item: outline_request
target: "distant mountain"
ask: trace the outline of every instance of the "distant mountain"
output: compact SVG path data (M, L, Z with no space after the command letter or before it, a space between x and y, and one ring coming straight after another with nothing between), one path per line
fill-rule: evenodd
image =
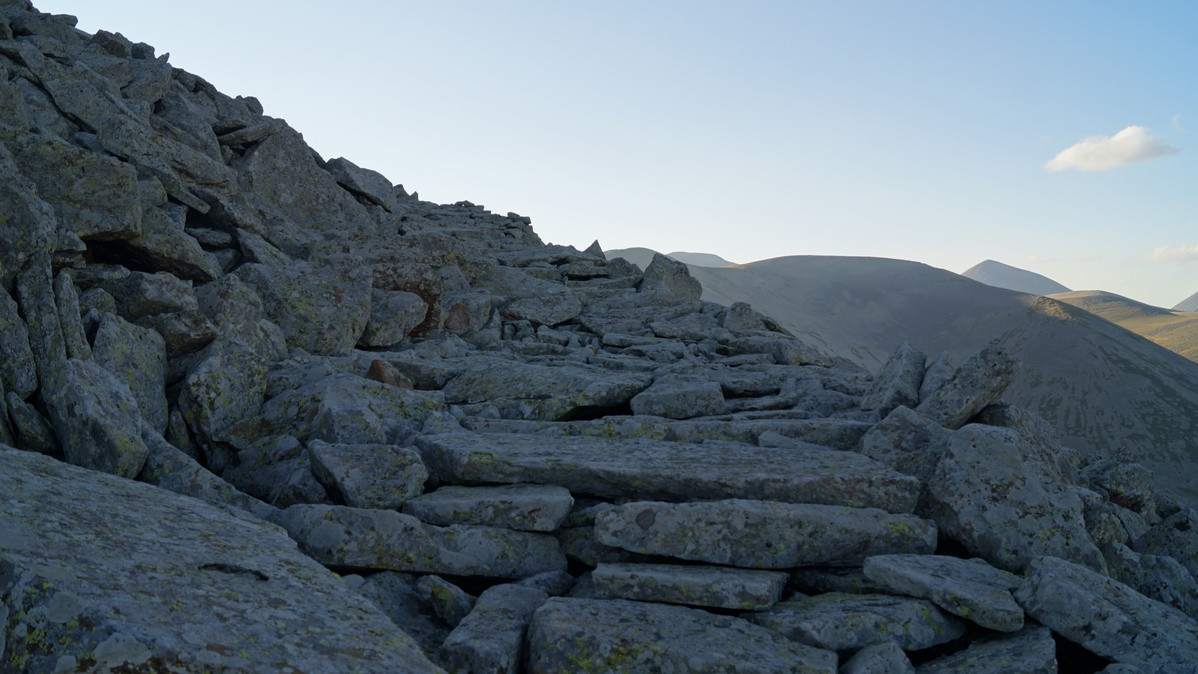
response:
M1198 312L1198 293L1196 293L1174 306L1172 310L1187 312Z
M1170 310L1145 304L1111 293L1100 291L1074 291L1066 293L1052 294L1051 298L1076 306L1108 320L1191 360L1198 362L1198 313Z
M1057 293L1070 292L1069 288L1042 275L988 259L965 271L960 275L990 286L1036 295L1047 295Z
M689 265L703 267L721 267L732 266L736 264L716 255L707 253L673 252L665 255ZM634 247L623 249L616 249L605 251L605 256L609 259L621 257L635 264L643 270L647 267L656 251L646 248Z
M875 258L801 256L779 258L721 269L690 267L691 272L704 286L703 298L724 305L743 300L811 344L876 370L904 340L933 357L945 350L959 361L998 336L1024 364L1005 396L1009 401L1036 411L1053 424L1067 444L1085 452L1126 453L1153 469L1159 480L1191 504L1198 503L1198 364L1082 309L1056 300L992 287L943 270L913 262Z

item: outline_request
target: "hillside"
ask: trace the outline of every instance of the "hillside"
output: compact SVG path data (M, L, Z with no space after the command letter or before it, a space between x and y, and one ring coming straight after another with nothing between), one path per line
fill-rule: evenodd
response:
M1053 423L1066 443L1090 452L1125 452L1152 466L1160 480L1184 492L1192 503L1198 495L1198 365L1094 315L1058 301L996 288L918 263L887 259L798 256L773 259L725 269L690 268L704 286L704 298L719 303L748 302L805 341L876 371L895 348L905 340L933 357L943 350L958 360L997 337L1024 363L1006 395L1012 402L1029 407Z
M666 256L692 266L709 267L722 267L731 266L735 264L717 255L705 253L673 252L666 254ZM623 258L643 269L651 262L655 251L647 248L636 247L624 249L613 249L604 252L608 259Z
M1198 312L1198 293L1195 293L1173 307L1173 311L1194 312Z
M961 275L984 284L1018 292L1039 295L1068 292L1069 288L1049 278L1039 274L991 260L986 260L961 273Z
M1198 361L1198 313L1164 309L1148 305L1111 293L1100 291L1075 291L1050 295L1054 299L1079 307L1112 322L1192 361Z

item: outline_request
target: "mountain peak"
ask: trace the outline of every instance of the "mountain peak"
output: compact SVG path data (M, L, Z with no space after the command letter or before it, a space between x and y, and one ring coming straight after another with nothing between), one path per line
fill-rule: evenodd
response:
M1030 294L1045 295L1070 291L1069 288L1045 276L990 259L987 259L963 272L962 276L991 286Z

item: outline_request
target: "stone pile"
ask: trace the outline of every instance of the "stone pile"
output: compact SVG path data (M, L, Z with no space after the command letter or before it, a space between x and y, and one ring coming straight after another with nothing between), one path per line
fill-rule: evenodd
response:
M1194 515L1154 488L1143 466L1111 457L1083 461L1035 417L1000 400L1018 363L991 347L953 368L902 347L876 377L825 356L745 306L707 304L683 265L659 256L643 270L601 252L541 243L526 217L494 214L470 203L434 205L345 159L324 160L252 98L231 98L118 33L83 34L69 17L40 14L23 0L0 0L0 398L0 671L570 672L574 671L901 672L1198 671L1198 532Z

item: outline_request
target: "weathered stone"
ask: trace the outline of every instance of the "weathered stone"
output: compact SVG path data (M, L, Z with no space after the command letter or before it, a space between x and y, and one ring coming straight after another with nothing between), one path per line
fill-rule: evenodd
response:
M984 627L1003 632L1013 632L1023 628L1025 614L1010 593L1020 585L1021 577L992 567L984 561L976 558L967 560L954 557L926 555L884 555L867 558L863 566L866 578L896 593L928 599L950 613L970 620Z
M375 171L361 168L347 159L340 157L327 161L324 168L332 174L338 184L353 193L381 207L389 212L394 212L398 206L393 185L382 175Z
M221 454L209 453L208 462L226 480L244 492L276 507L284 507L298 503L330 503L326 491L313 475L309 455L302 444L295 438L286 434L264 438L238 451L235 464L228 466L229 460Z
M894 515L878 509L731 499L692 503L632 502L598 514L595 525L598 541L636 552L750 568L783 569L809 565L857 565L870 555L904 553L929 554L936 546L936 527L932 522L910 515Z
M1018 361L1011 355L996 345L990 345L966 359L956 371L953 377L925 397L915 409L921 416L953 429L959 428L982 409L997 400L1012 380L1018 367Z
M974 642L966 649L923 664L916 671L920 674L1001 674L1012 672L1031 674L1057 674L1058 664L1056 653L1056 644L1049 629L1043 626L1031 625L1016 634L1008 636L986 638Z
M525 482L562 485L573 492L611 498L707 499L743 497L778 501L876 507L895 512L911 512L918 494L919 483L913 478L888 470L862 455L814 447L775 449L720 442L697 444L585 437L534 438L515 435L457 433L422 436L416 441L430 470L445 481L506 483Z
M886 594L890 592L887 588L868 579L860 566L853 567L816 566L796 569L792 574L792 585L797 591L810 595L834 592L852 594Z
M726 410L724 395L719 384L715 382L669 376L656 380L649 388L632 397L630 404L634 414L657 416L673 419L685 419L695 417L723 414Z
M219 339L209 346L198 363L184 380L179 399L179 408L192 431L203 442L223 441L225 431L235 423L256 413L262 405L265 390L267 366L263 358L251 347L238 339Z
M212 325L204 316L196 311L177 311L150 315L137 320L136 324L153 329L163 337L166 347L168 357L175 358L196 352L214 340L217 334Z
M927 515L936 520L943 534L959 541L971 553L1001 568L1019 572L1032 556L1048 554L1076 561L1099 570L1103 565L1101 554L1090 540L1084 526L1082 503L1078 495L1056 480L1053 470L1037 459L1034 448L1012 429L972 424L952 433L944 455L927 485Z
M38 387L34 356L30 347L29 334L25 323L20 317L17 304L6 291L0 289L0 387L7 391L16 393L23 398L29 396ZM0 222L0 231L4 228Z
M642 556L617 547L607 546L600 543L596 537L593 524L586 526L574 526L561 529L556 534L563 551L570 560L578 562L589 567L595 567L601 563L616 563L628 561L634 561Z
M517 584L538 589L551 596L561 596L567 593L575 583L575 577L566 571L550 571L519 580Z
M104 258L120 260L146 270L167 272L179 278L202 283L214 280L222 274L220 264L213 255L202 248L199 242L185 232L182 224L175 221L159 208L150 206L142 209L140 220L141 230L139 234L124 240L96 247Z
M424 524L412 516L386 510L372 510L335 506L301 504L288 507L281 516L282 523L305 552L324 564L343 567L393 570L456 575L475 575L505 578L521 578L547 571L564 570L566 561L555 539L549 536L489 527L459 525L440 527Z
M1198 624L1180 611L1155 601L1110 578L1077 564L1054 557L1036 557L1028 566L1025 579L1014 595L1030 617L1090 651L1115 662L1137 665L1149 671L1187 671L1198 661Z
M582 303L571 289L561 284L535 278L524 270L500 266L485 286L507 300L500 307L500 315L507 321L528 320L535 326L554 326L577 317L582 309Z
M862 436L859 448L860 452L899 472L917 477L922 482L927 482L934 474L939 461L946 451L950 433L938 424L924 418L905 406L899 406L889 413L884 420L875 425Z
M338 496L350 507L398 510L405 502L420 495L428 478L428 472L418 454L413 449L385 444L332 444L318 440L308 442L307 449L313 474L329 492Z
M43 401L49 404L47 397L57 392L65 383L64 363L66 359L66 350L53 292L49 254L42 253L32 258L16 277L17 300L28 329L28 336Z
M11 288L13 281L30 259L41 253L48 254L55 243L56 217L53 208L39 197L32 183L22 175L8 149L0 141L0 174L6 177L0 183L0 285L6 290Z
M441 664L453 672L520 672L524 660L525 634L534 612L548 599L548 595L538 589L511 584L493 586L481 594L473 608L448 636L438 653Z
M953 377L956 371L956 364L950 352L944 351L928 364L925 370L919 393L919 399L924 401Z
M68 357L85 360L92 358L92 350L84 332L80 314L78 295L69 275L61 272L56 278L54 282L55 299Z
M334 671L376 669L407 672L437 672L410 639L361 598L346 591L334 575L301 554L277 527L250 518L236 517L197 500L135 482L76 468L39 455L0 448L0 490L7 498L0 515L0 586L10 612L4 665L23 671L52 671L65 661L83 669L111 654L103 669L236 670Z
M1184 566L1173 557L1161 555L1139 554L1120 544L1106 544L1101 547L1107 565L1108 575L1138 592L1177 609L1198 620L1198 583Z
M128 386L136 401L143 419L159 432L164 432L168 419L168 407L165 391L165 381L167 366L165 343L161 336L155 331L132 324L114 314L104 314L95 333L93 353L95 362Z
M11 422L15 441L21 449L52 455L58 454L58 442L54 432L50 425L34 407L23 400L15 392L8 392L5 397L7 405L7 415ZM3 425L7 426L7 421Z
M481 487L445 486L433 492L412 499L403 504L403 512L414 516L427 523L444 526L455 524L477 524L518 530L548 532L556 530L573 505L573 499L567 489L550 485L524 484Z
M1198 513L1191 509L1185 509L1169 516L1153 527L1135 543L1134 547L1138 552L1151 554L1172 556L1186 568L1193 577L1198 578Z
M80 466L131 478L140 472L149 452L140 435L141 418L137 401L126 385L93 361L70 359L63 365L63 385L46 400L47 410L68 462Z
M347 586L369 600L399 628L416 640L426 654L434 654L451 630L435 613L424 600L416 588L416 580L409 574L390 571L372 573L368 578L352 575L341 576Z
M908 674L916 671L901 646L892 640L881 643L869 645L857 651L839 670L839 674Z
M753 622L768 628L787 638L821 648L840 651L857 649L873 644L894 641L905 650L918 650L949 642L963 635L966 630L962 621L942 613L936 606L926 600L880 595L858 595L831 593L778 604L771 609L747 617Z
M666 305L698 300L702 293L702 287L699 281L691 277L685 264L660 254L655 253L652 260L645 270L642 279L637 287L637 292L650 302Z
M609 597L616 598L706 607L746 610L761 610L771 608L779 599L788 578L787 573L722 567L655 564L602 563L593 571L592 578L597 588Z
M451 628L455 628L474 606L477 599L453 584L435 575L427 575L420 578L414 586L419 595L432 609L435 614Z
M399 344L418 326L424 321L428 311L428 306L419 296L409 292L372 289L369 318L357 345L367 348L387 347Z
M862 401L861 407L866 410L876 410L883 416L900 405L913 407L919 403L919 391L924 375L926 356L905 341L891 356L878 374L870 391Z
M290 346L302 348L314 354L343 353L354 347L366 326L371 310L370 269L343 265L315 267L302 260L281 267L246 263L235 273L261 297L266 316L282 329Z

